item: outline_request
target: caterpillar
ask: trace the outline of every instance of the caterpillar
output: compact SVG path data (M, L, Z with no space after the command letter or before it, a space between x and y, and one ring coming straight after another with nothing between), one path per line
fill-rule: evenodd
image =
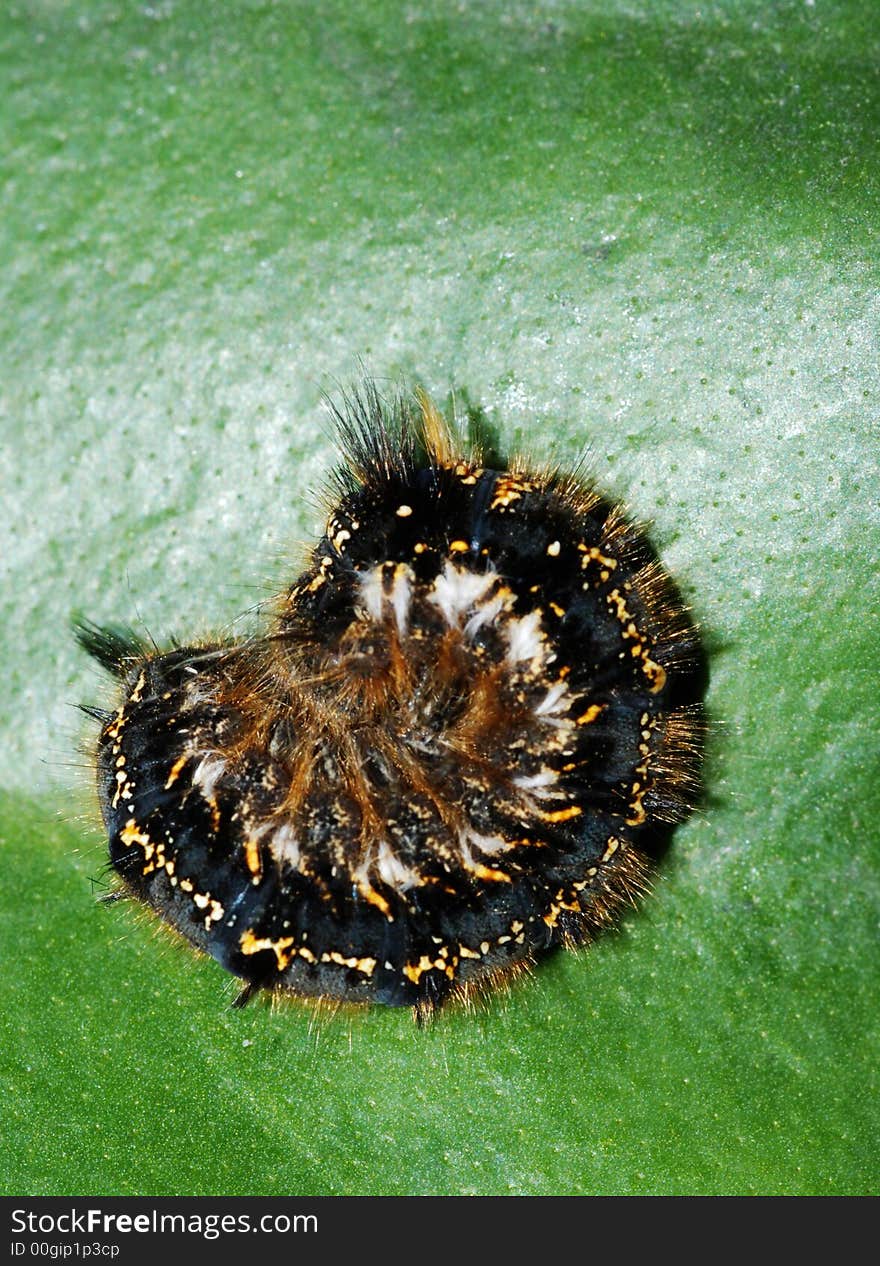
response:
M342 450L325 531L306 567L276 602L265 631L249 638L160 650L128 631L79 623L78 640L119 682L115 710L85 709L102 722L95 753L98 798L121 891L140 900L244 983L235 1006L262 989L349 1002L410 1006L421 1022L449 999L467 1000L530 968L548 950L587 943L645 891L654 861L695 802L700 786L705 662L698 631L645 534L584 479L517 460L497 470L460 442L425 396L384 399L370 382L334 408Z

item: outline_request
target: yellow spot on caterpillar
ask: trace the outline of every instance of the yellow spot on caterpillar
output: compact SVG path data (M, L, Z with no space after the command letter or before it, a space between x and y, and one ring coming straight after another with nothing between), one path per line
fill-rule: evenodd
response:
M608 705L602 704L594 704L589 706L585 712L581 716L577 718L577 725L587 725L593 723L601 714Z
M177 779L181 771L187 762L188 757L185 753L183 756L179 757L172 767L165 785L166 790L170 788Z
M571 805L563 809L547 812L541 812L540 816L546 821L554 823L567 821L582 815L583 811L582 807L578 805Z
M142 697L144 688L146 684L146 677L145 672L141 671L136 684L129 697L129 702L139 702Z
M605 852L602 857L602 862L607 862L617 851L621 844L621 841L617 838L612 836L608 839Z
M330 961L337 965L357 970L366 975L372 975L376 965L376 959L371 957L346 957L337 951L333 951L328 954L322 954L322 961Z
M617 560L603 555L601 551L598 547L588 547L583 544L579 544L578 549L584 553L581 565L584 570L592 562L599 562L603 568L609 571L617 568ZM607 579L607 575L603 575L603 579Z
M118 769L115 775L117 787L112 800L112 807L117 808L120 798L126 800L132 800L132 790L133 784L131 784L124 770Z
M413 511L411 506L404 504L398 507L396 511L396 516L403 518L409 517L412 515Z
M288 952L295 942L293 937L280 938L276 940L255 937L252 930L248 929L242 935L239 942L242 953L249 956L265 950L272 950L275 954L279 972L283 971L290 962L292 955Z
M262 868L258 841L249 836L245 844L245 858L247 866L253 876L253 883L258 883L262 873Z
M651 693L658 693L665 686L667 678L667 674L665 669L646 655L644 655L643 660L642 669L651 684Z
M406 964L403 968L403 973L413 984L417 984L424 973L433 969L434 965L431 959L423 955L417 964Z
M136 844L144 848L147 858L151 857L155 847L148 834L139 830L135 820L130 818L120 833L120 840L127 848Z
M547 554L552 557L556 557L559 556L561 549L561 544L557 539L547 546Z
M377 907L390 923L394 921L391 911L391 907L385 898L367 883L364 882L358 885L358 890L367 902Z
M210 911L206 916L205 923L206 927L210 927L211 922L215 922L222 918L225 911L221 903L207 894L196 893L193 897L194 904L200 909Z
M632 617L626 606L626 601L618 589L614 589L607 595L607 599L609 606L614 607L617 619L622 623L629 623Z
M511 879L509 875L499 870L484 866L483 864L478 863L468 868L477 878L491 882L499 882L510 883Z
M495 486L493 499L490 505L490 510L505 509L515 501L521 499L523 494L533 490L535 485L528 481L519 479L515 476L500 477Z
M647 816L646 811L642 802L645 791L641 790L630 805L630 815L626 820L627 825L635 826L640 825L646 820Z

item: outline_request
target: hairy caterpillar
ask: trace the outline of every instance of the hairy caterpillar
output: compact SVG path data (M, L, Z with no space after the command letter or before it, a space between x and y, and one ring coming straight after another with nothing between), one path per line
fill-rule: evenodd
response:
M410 1005L422 1019L449 998L465 998L523 970L547 949L586 942L643 891L653 858L693 804L699 783L705 668L697 630L644 534L614 505L578 478L516 462L505 469L485 468L478 452L463 452L427 399L386 402L370 383L336 415L345 458L334 478L334 507L306 570L279 601L264 635L244 641L155 650L133 635L82 623L80 643L120 680L120 701L112 714L86 709L103 722L96 752L98 788L113 868L131 893L246 983L238 1003L260 988L349 1001Z

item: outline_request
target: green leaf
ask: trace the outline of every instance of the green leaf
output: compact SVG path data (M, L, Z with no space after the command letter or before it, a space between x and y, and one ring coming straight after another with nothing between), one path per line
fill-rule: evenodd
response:
M6 177L0 207L0 400L3 434L1 787L0 1182L11 1193L862 1193L876 1190L877 945L878 369L878 33L863 3L588 3L253 3L58 4L10 6L0 39ZM315 494L334 457L320 393L359 374L359 357L370 371L482 409L506 446L573 463L586 447L591 475L644 518L704 624L711 654L708 802L678 834L649 900L588 952L557 956L483 1010L450 1012L422 1032L404 1011L318 1012L295 1003L228 1010L235 982L128 904L95 906L105 860L86 747L92 728L69 705L111 698L69 633L73 616L146 629L159 640L258 626L257 605L294 576L323 515Z

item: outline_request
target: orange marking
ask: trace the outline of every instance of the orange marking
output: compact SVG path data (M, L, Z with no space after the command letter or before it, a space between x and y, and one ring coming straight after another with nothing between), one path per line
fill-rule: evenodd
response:
M433 969L434 965L433 961L423 954L417 964L406 964L403 969L403 973L412 983L417 984L424 973Z
M496 869L490 868L478 863L469 869L480 879L491 882L501 882L510 883L511 879L509 875Z
M585 725L593 723L606 708L606 704L597 705L597 703L589 706L585 712L581 716L577 718L577 725Z
M583 809L577 805L571 805L564 809L548 812L541 812L542 819L549 822L563 822L582 815Z
M168 778L165 784L165 789L169 789L177 779L181 771L187 762L188 756L183 754L173 765Z
M394 921L389 904L386 899L367 883L358 884L358 890L367 902L377 907L388 920L390 922Z
M645 654L643 657L642 669L651 684L651 693L657 693L663 688L666 683L667 677L666 671L663 667L652 660Z
M255 938L252 929L247 929L240 938L240 947L244 955L252 955L267 949L275 953L279 972L284 970L291 960L292 954L287 952L294 943L294 937L281 938L275 941L268 938Z
M617 560L603 555L601 551L598 547L587 547L583 544L579 544L578 549L583 552L585 556L582 561L582 569L586 568L590 562L599 562L603 568L610 570L616 569L617 565ZM607 575L602 577L607 580Z
M135 844L139 845L144 849L146 858L149 860L155 850L155 846L147 833L141 832L133 818L128 820L120 835L121 842L126 846L130 847Z
M258 841L252 838L248 838L245 844L245 858L247 866L254 877L254 883L258 881L262 873L262 867Z
M604 863L611 858L621 845L621 841L615 837L611 836L607 841L606 850L601 859Z
M548 913L542 916L542 920L551 928L555 926L558 919L559 908L556 904L552 904Z

